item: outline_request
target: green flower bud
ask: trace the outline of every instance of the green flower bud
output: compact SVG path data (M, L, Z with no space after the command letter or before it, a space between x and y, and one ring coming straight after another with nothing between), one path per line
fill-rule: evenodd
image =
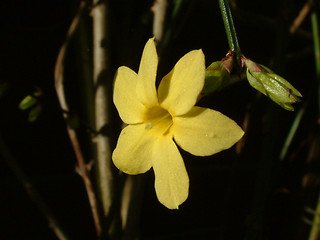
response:
M254 88L270 98L272 100L283 108L290 111L294 110L293 106L290 104L295 103L300 101L299 97L302 97L301 93L296 89L288 82L283 78L276 74L270 69L260 64L257 64L250 60L242 57L244 64L247 68L246 74L249 84Z
M213 62L206 70L205 79L205 83L204 88L202 93L203 95L207 95L216 91L220 91L223 88L229 83L230 79L230 73L232 69L233 59L233 58L232 54L228 53L227 56L220 61Z

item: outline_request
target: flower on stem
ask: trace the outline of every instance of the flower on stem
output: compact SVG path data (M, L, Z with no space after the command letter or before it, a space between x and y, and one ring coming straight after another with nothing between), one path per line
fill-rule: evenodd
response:
M198 97L204 86L205 74L205 61L203 52L199 50L192 51L183 56L176 64L170 73L164 76L157 90L155 85L158 61L154 39L149 39L143 51L138 74L127 67L123 66L118 69L115 76L113 100L121 118L128 125L121 132L115 149L112 156L115 166L127 174L139 174L144 173L152 167L155 174L155 188L158 200L169 209L175 209L187 199L189 190L189 178L181 155L176 145L194 155L201 156L211 155L231 147L242 137L243 131L235 122L219 112L214 110L195 106Z
M254 88L270 98L272 100L283 108L290 111L295 110L291 104L295 103L300 101L299 97L302 97L301 93L296 89L288 82L283 78L276 74L270 69L265 66L256 63L242 56L242 62L247 68L246 74L250 85Z

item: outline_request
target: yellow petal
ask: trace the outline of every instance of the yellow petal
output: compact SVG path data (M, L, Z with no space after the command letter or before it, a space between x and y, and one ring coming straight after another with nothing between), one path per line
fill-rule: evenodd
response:
M117 146L113 152L112 157L114 163L117 168L126 173L131 174L138 174L143 173L147 171L151 168L152 163L151 158L152 151L154 143L154 139L151 134L146 133L145 124L140 124L136 125L129 125L122 130L120 135L118 139Z
M144 48L140 64L138 75L138 81L136 89L137 95L140 100L144 105L148 106L152 106L157 104L158 102L156 88L155 84L157 71L158 62L158 58L154 41L154 38L149 39Z
M172 115L180 115L184 114L190 110L195 104L198 96L202 90L204 85L205 75L205 59L202 50L195 50L188 53L181 58L177 63L170 73L163 78L161 82L159 87L158 94L159 102L163 108L167 109Z
M211 109L198 107L194 107L190 112L182 116L174 118L174 123L172 131L176 142L180 147L194 155L201 156L208 156L229 148L237 142L242 137L244 133L240 127L231 119L219 112Z
M126 67L120 67L117 71L115 76L114 85L113 100L121 118L125 123L130 124L139 123L143 121L143 115L145 111L145 107L139 100L136 95L136 91L135 90L138 78L136 73L130 69Z
M179 151L172 139L172 136L166 135L156 141L153 151L153 167L155 174L155 187L157 196L159 201L165 206L170 209L178 209L178 206L186 200L188 196L189 186L189 180L188 176L183 160Z

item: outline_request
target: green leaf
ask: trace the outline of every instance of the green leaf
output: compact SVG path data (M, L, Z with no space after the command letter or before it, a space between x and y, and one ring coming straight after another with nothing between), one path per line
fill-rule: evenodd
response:
M28 95L20 102L19 107L22 110L26 110L30 108L36 104L37 102L37 98L32 95Z
M33 122L37 120L42 110L42 106L41 104L37 104L36 106L32 108L29 112L28 119L29 122Z

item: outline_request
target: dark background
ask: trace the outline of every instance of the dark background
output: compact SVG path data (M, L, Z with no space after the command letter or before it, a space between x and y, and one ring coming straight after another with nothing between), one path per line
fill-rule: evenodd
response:
M300 11L305 1L294 0L248 1L235 1L234 18L241 48L245 56L270 67L291 82L304 95L303 102L296 105L296 112L285 111L265 97L258 94L245 80L241 80L222 91L202 99L198 104L220 111L242 125L246 116L250 115L249 127L246 131L245 144L240 154L236 154L234 148L209 157L199 158L182 151L190 179L190 196L178 211L168 210L157 201L154 190L152 171L146 174L146 183L143 195L139 233L142 239L246 239L307 239L311 227L303 219L313 220L313 215L306 212L305 207L315 208L319 187L316 183L319 169L317 161L307 162L309 148L316 133L316 101L313 93L315 80L313 45L309 15L302 25L300 31L293 35L287 34L288 27ZM0 21L1 27L0 50L0 84L7 88L0 98L0 134L6 149L11 152L19 165L25 172L72 239L96 239L86 193L82 180L75 171L76 161L66 130L64 121L54 88L54 66L58 52L66 37L66 33L78 7L79 1L30 1L0 1ZM179 58L190 50L202 48L206 56L207 65L224 57L229 49L217 1L188 1L172 40L171 50L165 52L159 75L164 76ZM2 155L0 159L0 239L56 239L46 220L30 198ZM152 36L152 1L130 1L120 0L111 3L111 52L113 73L120 65L125 65L137 71L143 47L148 38ZM83 24L87 34L87 48L78 48L84 37L83 32L77 32L68 51L65 80L72 110L82 121L86 122L82 108L84 99L80 83L84 80L79 52L90 60L92 56L90 18L88 9L84 15ZM306 112L286 159L280 163L277 157L296 113L308 99ZM23 98L41 88L42 95L38 100L43 109L35 122L28 122L28 111L21 111L18 106ZM79 130L84 150L88 148L87 129L82 125ZM173 5L169 0L169 17ZM86 151L85 155L90 160L90 152ZM248 238L253 231L256 237Z

